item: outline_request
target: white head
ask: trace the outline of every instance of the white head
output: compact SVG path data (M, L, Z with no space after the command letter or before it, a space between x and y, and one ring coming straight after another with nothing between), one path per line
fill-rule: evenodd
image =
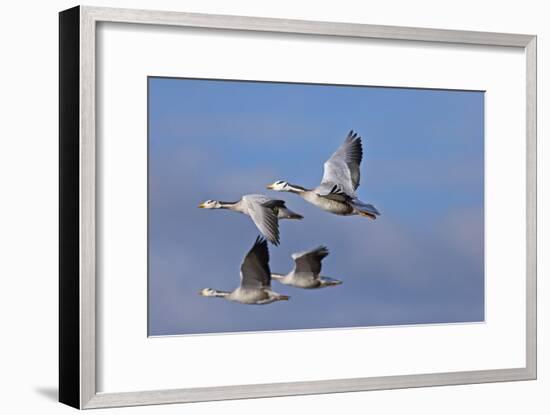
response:
M279 180L267 186L267 189L270 189L276 191L288 191L290 190L290 186L289 183L283 180Z
M216 296L216 291L213 289L209 288L205 288L200 291L199 290L199 295L203 296L210 297Z
M198 206L199 208L212 209L218 209L222 208L221 204L219 201L213 200L207 200L199 205Z

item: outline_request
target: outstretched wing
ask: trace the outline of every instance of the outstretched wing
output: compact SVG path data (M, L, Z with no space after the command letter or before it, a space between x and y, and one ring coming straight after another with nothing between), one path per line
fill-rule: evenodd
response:
M352 130L348 135L344 142L324 164L324 174L320 185L317 189L319 194L326 196L332 196L335 198L347 196L350 197L355 197L355 191L358 187L360 183L360 165L363 154L361 138Z
M328 249L324 246L320 246L312 250L293 254L292 257L294 259L295 263L294 273L307 274L312 274L316 279L321 271L321 262L329 253Z
M271 274L269 266L269 252L266 240L258 236L255 243L245 257L241 265L241 287L246 288L252 288L257 289L270 286L271 280Z
M274 204L278 201L268 200L262 200L264 199L245 196L247 197L243 197L247 204L249 215L257 227L268 240L275 245L278 245L280 241L279 237L278 216Z

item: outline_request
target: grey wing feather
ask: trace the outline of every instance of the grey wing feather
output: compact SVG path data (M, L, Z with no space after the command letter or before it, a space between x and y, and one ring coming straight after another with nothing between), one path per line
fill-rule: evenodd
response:
M294 259L295 263L294 273L310 273L317 277L321 271L321 262L329 253L328 249L324 246L320 246L312 250L293 254L292 257Z
M257 227L268 240L275 245L278 245L280 241L279 237L278 216L270 202L278 202L269 199L265 200L262 198L245 196L247 197L243 197L247 204L249 215Z
M271 274L269 266L269 252L266 240L258 236L253 246L245 257L241 265L241 287L258 289L266 287L270 287L271 281Z
M363 155L361 137L351 130L344 142L324 164L324 173L318 193L326 196L337 193L344 193L352 198L360 183L360 165ZM330 190L337 185L337 192Z

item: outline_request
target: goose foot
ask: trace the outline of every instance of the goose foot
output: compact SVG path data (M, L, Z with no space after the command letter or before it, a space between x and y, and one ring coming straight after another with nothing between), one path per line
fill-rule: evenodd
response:
M376 220L376 215L366 212L360 211L358 213L360 216L367 217L373 220Z

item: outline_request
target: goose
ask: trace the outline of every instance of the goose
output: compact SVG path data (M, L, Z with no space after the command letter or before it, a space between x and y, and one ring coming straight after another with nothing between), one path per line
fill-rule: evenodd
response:
M278 219L303 219L303 216L296 213L287 208L283 200L272 199L266 196L258 194L243 195L240 200L236 202L225 202L214 200L207 200L197 207L207 209L227 209L245 214L249 216L260 231L269 241L275 245L280 243Z
M323 288L342 284L342 281L330 277L320 276L321 268L321 262L329 253L328 249L324 246L320 246L316 248L308 251L294 253L292 256L295 262L295 267L291 272L285 275L273 273L271 274L272 278L283 284L306 289Z
M266 240L258 236L256 241L245 257L241 265L241 281L240 286L231 292L225 291L220 291L210 288L205 288L200 291L199 294L206 297L219 297L228 300L244 304L267 304L278 301L289 300L290 296L279 294L271 290L271 275L269 265L269 252Z
M374 219L381 213L372 205L362 202L357 197L355 192L360 185L360 164L362 160L363 153L361 139L352 129L343 143L324 164L324 173L320 185L313 189L291 184L283 180L279 180L267 186L270 190L289 192L297 194L310 203L326 211L343 216L358 215Z

